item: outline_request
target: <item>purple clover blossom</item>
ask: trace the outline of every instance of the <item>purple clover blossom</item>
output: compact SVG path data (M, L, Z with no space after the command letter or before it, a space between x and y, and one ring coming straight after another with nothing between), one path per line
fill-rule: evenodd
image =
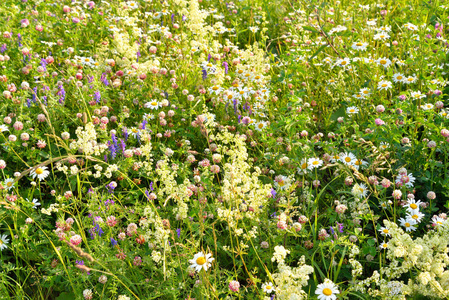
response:
M207 61L210 62L211 58L211 54L209 52Z
M207 75L208 75L206 70L203 68L202 73L202 79L205 80L207 79Z
M0 48L0 53L4 53L7 49L7 45L5 44L3 44Z
M237 99L234 99L233 101L234 113L237 114L237 107L238 103Z
M150 187L151 191L154 191L153 184L153 182L150 182Z
M181 234L181 228L177 228L176 231L178 238L180 238Z
M87 76L88 78L88 83L92 83L94 79L94 77L92 74L91 76Z
M142 129L145 130L147 122L147 121L145 118L142 123Z
M271 194L273 198L275 198L277 193L275 190L275 189L272 188L271 190Z

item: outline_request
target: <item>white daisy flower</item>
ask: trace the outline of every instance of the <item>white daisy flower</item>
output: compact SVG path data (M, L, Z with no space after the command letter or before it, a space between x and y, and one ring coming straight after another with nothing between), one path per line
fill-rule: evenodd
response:
M366 185L362 183L360 184L355 184L352 189L352 193L355 197L359 199L363 197L367 197L366 196L368 192L368 189Z
M154 109L158 109L160 107L160 103L156 100L152 100L149 102L145 103L144 107L147 108L149 108L153 110Z
M262 284L262 288L264 292L269 294L273 292L274 291L274 287L272 283L273 282L270 282Z
M2 251L7 248L7 244L9 243L9 239L7 239L7 235L4 234L0 236L0 251Z
M38 209L36 208L41 205L41 203L37 201L39 200L35 198L34 197L32 201L33 207L34 209ZM26 197L26 201L30 202L31 201L27 198Z
M356 114L360 111L359 110L356 106L350 106L352 107L348 107L346 110L347 114Z
M41 167L34 168L30 173L30 174L34 180L37 176L37 178L42 181L51 173L46 169L49 169L45 166L41 166Z
M308 163L306 158L303 158L301 161L300 165L297 169L298 174L301 175L306 175L304 174L308 173L309 168L308 167Z
M12 189L13 187L14 189L14 179L10 178L7 178L4 183L4 185L8 190L8 191Z
M7 131L9 131L8 127L6 125L2 124L1 126L0 124L0 133Z
M378 83L378 90L387 90L392 88L392 84L391 82L386 80L383 80Z
M393 82L397 83L399 82L403 82L403 81L405 78L403 74L399 73L395 73L393 76Z
M267 124L265 121L261 121L259 122L254 125L256 130L261 131L265 128L266 128Z
M419 223L421 222L425 215L418 210L412 210L414 211L410 211L407 215L406 213L406 218L408 219L412 219Z
M344 153L340 159L341 162L346 165L354 165L356 160L356 156L353 154L349 152L350 153Z
M206 255L202 252L200 252L196 254L192 257L194 258L188 261L192 264L191 265L190 267L195 269L198 272L200 272L202 268L203 269L206 271L207 271L207 269L211 267L211 262L215 259L211 257L212 255L213 254L208 254Z
M330 280L329 279L325 279L324 283L322 283L318 285L316 291L315 289L315 294L318 295L318 299L321 300L336 300L337 298L336 294L340 293L337 286Z
M383 250L387 249L389 245L388 242L383 241L380 245L379 247L382 251Z
M319 168L321 165L322 167L323 161L318 158L310 158L307 163L308 165L308 169L313 170L315 168Z
M390 228L385 227L381 227L378 231L382 234L380 235L387 236L391 236L389 229Z
M409 218L405 219L404 218L400 218L398 221L400 222L400 225L406 228L406 232L413 231L415 231L417 228L415 226L417 223L418 222L414 219Z
M356 50L365 51L367 49L368 43L364 42L354 42L352 45L352 49Z
M380 59L376 60L376 63L386 68L390 66L392 63L390 59L386 58L378 58Z

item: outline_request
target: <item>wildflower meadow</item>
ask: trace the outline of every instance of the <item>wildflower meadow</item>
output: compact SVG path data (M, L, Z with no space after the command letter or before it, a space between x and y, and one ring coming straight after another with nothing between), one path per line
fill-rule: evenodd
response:
M243 299L282 300L317 299L449 299L449 2L442 0L129 0L2 0L0 10L0 299L25 300Z

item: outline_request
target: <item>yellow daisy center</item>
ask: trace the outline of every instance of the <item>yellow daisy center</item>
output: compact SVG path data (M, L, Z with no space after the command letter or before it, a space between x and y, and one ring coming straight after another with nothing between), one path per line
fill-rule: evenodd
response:
M381 65L382 64L386 64L388 62L385 60L380 60Z
M348 164L351 160L351 158L349 157L345 157L345 160Z
M286 183L282 180L278 182L279 186L283 187L285 184Z
M414 203L412 203L411 205L410 203L410 208L415 209L417 209L418 206Z
M402 80L403 77L401 76L397 76L397 80Z
M419 218L418 215L416 215L416 214L411 217L416 220Z
M345 61L343 61L342 60L341 65L346 65L347 62Z
M389 246L387 244L383 244L382 246L383 248L387 248Z
M355 44L358 46L362 46L363 44L359 42L360 43Z
M383 233L387 234L388 232L389 234L389 230L387 229L383 229Z
M319 163L319 161L313 161L313 165L318 165Z
M199 265L204 265L202 264L206 263L206 261L205 257L201 256L202 257L199 257L196 259L196 263Z
M327 296L333 295L332 294L332 290L328 288L324 288L323 290L323 294Z
M410 223L406 222L404 225L406 226L404 227L408 227L407 228L411 226Z
M385 83L381 85L383 86L381 87L387 87L387 84Z
M271 290L272 288L272 286L268 285L266 286L266 290Z
M35 172L35 173L39 175L43 173L45 171L41 168L37 168Z
M215 86L211 89L216 90L220 89L216 86Z
M264 126L262 123L259 123L258 126L261 130Z
M10 181L6 183L7 187L10 187L14 184L12 183L14 182Z
M303 163L301 166L302 169L306 169L307 167L307 163Z

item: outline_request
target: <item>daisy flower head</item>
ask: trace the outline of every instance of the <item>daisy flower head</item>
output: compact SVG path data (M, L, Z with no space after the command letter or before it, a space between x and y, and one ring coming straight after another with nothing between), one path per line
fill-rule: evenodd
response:
M49 169L45 166L39 166L41 167L37 167L32 170L31 170L30 174L34 180L37 177L40 181L45 180L45 178L51 173L46 169Z
M395 73L393 76L393 82L397 83L399 82L403 82L405 78L403 74L399 73Z
M14 179L11 178L7 178L4 183L4 185L8 191L12 189L13 187L14 189Z
M2 251L7 248L7 244L9 243L9 239L7 239L7 235L4 234L0 236L0 251Z
M417 223L418 222L414 219L409 218L405 219L403 218L401 218L397 221L399 221L401 226L405 227L406 231L407 232L412 231L414 231L418 228L415 227Z
M421 99L426 97L426 95L421 93L422 92L418 91L416 92L411 92L410 95L411 93L411 98L414 99Z
M307 160L308 167L311 171L312 170L315 168L319 168L321 165L322 167L323 161L318 158L311 158Z
M368 162L364 160L360 159L356 159L354 163L354 167L358 170L360 167L363 168L367 167L368 166Z
M356 198L361 199L362 197L366 197L367 193L368 193L368 189L366 185L362 183L361 184L357 184L357 182L353 187L351 192Z
M39 200L35 198L34 197L32 201L33 207L34 209L38 209L36 208L41 205L41 203L37 201ZM26 201L30 202L31 201L27 198L26 197Z
M303 158L300 163L300 165L297 169L298 174L301 175L305 175L308 171L309 170L308 165L309 167L307 158Z
M336 294L340 293L337 286L330 280L326 278L324 282L318 285L316 291L315 289L315 294L316 294L319 300L336 300L337 298Z
M377 64L383 66L385 68L389 67L392 63L390 59L386 58L379 58L376 62Z
M279 175L280 176L276 176L275 181L275 186L283 190L288 189L288 188L290 185L290 181L288 177L287 176Z
M390 228L385 227L381 227L378 231L382 234L380 235L387 236L391 236L389 229Z
M389 245L388 242L383 241L380 245L380 247L379 245L380 250L385 250L387 249Z
M160 103L156 100L151 100L151 101L146 103L144 106L145 108L149 108L153 110L156 109L158 109L160 107Z
M350 152L348 153L344 153L340 159L341 162L346 165L354 165L356 160L356 156Z
M8 127L6 125L2 124L1 126L0 124L0 133L7 131L9 131Z
M415 199L408 199L407 202L404 207L406 208L408 212L413 212L411 211L419 210L419 208L422 202L421 200L416 201Z
M421 108L422 109L426 111L428 110L432 110L434 107L434 105L430 103L426 103L426 104L420 106Z
M378 83L378 90L387 90L392 88L392 84L391 82L386 80L383 80Z
M399 174L396 179L396 184L400 185L404 185L409 188L412 188L416 179L413 175L412 173L406 173L404 174Z
M362 97L367 97L371 94L370 89L366 88L362 88L360 91L360 93L364 96Z
M347 114L356 114L360 111L359 110L356 106L350 106L352 107L348 107L346 110Z
M272 283L273 282L270 282L262 284L262 288L264 292L269 294L273 292L274 291L274 287Z
M368 44L369 43L363 42L354 42L352 45L352 49L356 50L365 51L366 51Z
M414 211L410 211L406 216L406 219L412 219L419 223L421 222L425 215L418 210L412 210Z
M381 142L379 147L381 150L385 150L389 148L389 143L383 142Z
M215 259L211 257L212 255L213 254L209 254L205 255L202 251L194 255L193 259L189 260L189 261L191 264L191 268L197 270L195 271L200 272L202 268L203 269L206 271L207 271L207 269L211 267L211 262Z
M341 67L344 67L349 66L350 62L350 59L348 58L343 58L345 59L340 59L336 61L336 64Z
M411 84L416 82L417 81L417 77L413 76L407 76L409 77L404 77L402 80L403 83L407 84Z
M262 131L265 127L266 129L267 123L265 121L262 121L258 122L254 124L255 128L258 131Z
M389 34L385 32L380 32L382 33L375 34L373 38L375 40L379 40L384 41L390 38Z
M438 216L434 216L432 219L432 221L435 227L436 226L440 226L448 224L447 219L444 219Z

